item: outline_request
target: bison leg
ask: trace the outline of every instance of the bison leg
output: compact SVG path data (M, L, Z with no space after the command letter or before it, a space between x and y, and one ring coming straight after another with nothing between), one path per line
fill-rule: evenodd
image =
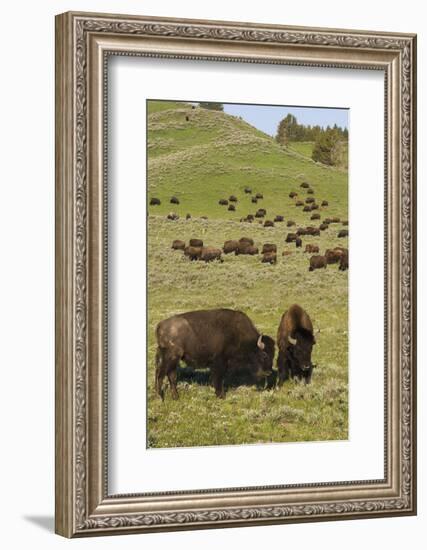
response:
M163 351L158 347L156 354L156 360L155 383L155 387L156 391L163 401L164 397L164 392L162 387L164 378L166 374L166 371L164 367L163 355Z
M164 392L162 386L164 377L167 375L170 385L173 399L178 399L178 394L176 386L177 375L176 370L180 359L173 353L168 350L158 348L156 356L156 390L162 399L164 399Z
M280 350L277 361L278 375L279 373L278 383L279 387L281 387L285 381L289 379L289 366L288 362L285 358L285 353L281 351Z
M213 365L211 369L212 375L212 379L215 390L216 396L219 398L225 398L224 380L225 376L225 368L222 363L218 363Z
M175 367L170 370L169 370L167 374L170 385L173 400L174 399L178 399L177 384L177 375L176 364Z

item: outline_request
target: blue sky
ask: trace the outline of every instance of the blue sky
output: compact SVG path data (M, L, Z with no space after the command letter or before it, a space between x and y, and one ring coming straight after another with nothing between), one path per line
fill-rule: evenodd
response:
M293 114L297 119L298 123L308 125L333 126L335 123L343 128L348 126L348 119L349 109L302 107L276 106L242 105L244 104L224 104L224 111L229 114L236 116L240 116L247 122L262 131L272 136L276 134L278 123L289 113Z

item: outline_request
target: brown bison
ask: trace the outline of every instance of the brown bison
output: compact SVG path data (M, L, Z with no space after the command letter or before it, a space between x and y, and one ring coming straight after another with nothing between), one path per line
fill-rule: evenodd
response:
M246 188L245 186L244 191L246 194L251 194L252 192L251 188L247 187Z
M174 240L172 244L172 249L177 250L184 250L186 246L184 241L180 240Z
M349 231L345 229L343 229L339 231L337 237L340 238L348 237L349 233Z
M161 203L160 199L154 197L150 199L150 205L160 205Z
M203 247L201 250L200 258L198 258L202 261L209 262L215 260L217 260L222 261L221 254L222 253L221 249L220 249L213 247Z
M340 222L340 218L338 217L332 217L330 223L338 223Z
M299 200L298 199L295 203L295 206L298 207L304 206L304 205L303 201Z
M308 183L306 182L302 182L304 183L301 183L300 187L303 188L308 189L310 187Z
M155 387L158 394L164 399L163 383L164 377L168 376L172 397L178 399L177 382L177 371L180 361L193 368L210 368L216 395L220 398L225 398L224 379L226 374L232 370L237 371L248 369L257 380L266 379L272 374L275 344L273 339L260 333L246 314L241 312L227 309L218 309L214 310L194 311L173 316L160 322L156 328L157 351L156 356Z
M301 248L302 246L302 239L299 237L297 237L295 241L296 248Z
M180 204L180 203L179 199L175 196L172 196L170 200L170 203L173 204Z
M348 220L344 220L341 222L343 226L348 226Z
M268 252L264 254L263 255L261 262L262 260L262 263L268 263L272 264L272 265L277 263L277 256L276 252Z
M259 193L256 193L255 197L258 199L263 199L263 194L258 192Z
M276 244L266 243L263 246L262 250L262 254L273 252L277 253L277 248Z
M320 230L321 229L310 226L306 228L306 234L312 236L320 236Z
M309 271L313 271L317 269L325 268L326 270L327 265L327 261L325 256L317 255L313 255L310 259Z
M344 250L341 256L339 266L339 270L342 271L348 270L349 266L349 260L348 249L344 249Z
M294 242L295 242L296 238L297 238L297 234L295 233L288 233L286 237L285 242L289 243Z
M228 205L229 203L227 199L220 199L218 202L219 205Z
M286 227L291 227L296 225L295 221L292 220L288 220L286 225L288 226Z
M320 209L319 208L318 204L314 203L312 203L310 207L311 209L311 211L316 210Z
M258 201L259 200L255 197L251 197L251 202L253 203L257 203Z
M187 220L191 219L191 215L192 214L188 213L186 215L186 220Z
M239 243L241 244L246 243L250 245L254 245L254 242L252 238L244 237L243 237L239 239Z
M322 231L323 231L329 228L329 225L328 224L323 222L319 227L319 230Z
M257 255L259 252L259 248L253 245L249 245L245 247L243 252L242 253L242 254L249 255Z
M328 201L327 200L323 200L321 204L322 207L325 207L329 205Z
M284 220L284 216L282 215L276 215L274 219L274 222L283 222Z
M313 347L316 343L314 335L312 322L306 311L299 304L294 304L282 315L277 334L277 343L279 350L277 362L279 387L290 377L302 380L307 384L311 382L312 372L314 367L311 357Z
M236 211L236 208L234 204L230 204L228 207L228 211Z
M261 218L265 217L266 213L266 210L264 209L258 209L255 214L256 219L257 218Z
M336 249L326 249L325 254L326 260L328 264L334 264L339 262L341 257L343 253L343 249L338 247L334 248Z
M194 261L199 260L202 252L202 247L188 246L184 249L184 255L188 257L191 261Z
M171 212L167 215L167 219L170 220L175 221L179 219L179 215L173 212Z
M195 247L203 247L203 240L194 238L192 239L190 239L189 244L190 246Z
M304 236L308 234L308 232L306 228L298 228L296 231L296 235L299 236Z
M309 205L305 205L303 209L303 212L311 212L311 206Z
M232 195L230 195L229 200L231 202L237 202L238 200L236 196Z
M289 198L294 198L298 196L299 195L295 192L293 191L289 193Z
M274 222L270 220L266 220L264 223L264 227L274 227Z
M313 197L308 197L305 199L305 203L308 204L310 204L315 202L315 198Z
M314 190L310 188L307 190L307 194L314 194Z
M311 215L310 220L320 220L320 215L319 213L315 213Z
M305 253L319 254L319 245L307 244L305 248Z
M229 240L224 242L223 250L224 254L227 254L235 252L239 247L239 241L235 240Z

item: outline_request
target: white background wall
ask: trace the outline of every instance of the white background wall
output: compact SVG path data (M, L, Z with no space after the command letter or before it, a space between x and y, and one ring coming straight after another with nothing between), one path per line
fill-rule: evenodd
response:
M172 545L177 548L246 546L247 550L268 545L284 547L342 549L381 547L390 550L405 547L417 549L425 547L426 516L425 431L426 408L423 399L426 377L423 371L426 348L424 338L426 297L421 282L425 273L425 223L421 214L426 206L423 185L425 174L422 155L426 123L424 104L419 104L419 258L419 458L419 517L234 529L91 539L68 541L53 535L54 484L54 15L70 9L77 10L304 25L414 32L419 34L419 62L418 87L420 99L426 93L422 2L411 0L405 2L360 0L356 2L304 0L292 3L269 0L252 4L245 0L205 2L190 0L147 0L143 2L99 0L27 2L15 0L3 4L0 36L2 53L0 135L1 144L0 211L0 331L1 337L0 422L1 429L0 490L1 544L3 548L62 548L69 544L79 548L139 548L144 545L154 550Z

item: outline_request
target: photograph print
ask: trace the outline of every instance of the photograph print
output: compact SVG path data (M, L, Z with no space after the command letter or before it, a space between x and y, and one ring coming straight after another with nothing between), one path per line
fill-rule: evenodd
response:
M147 311L147 448L164 448L342 440L348 440L348 315L349 232L348 197L348 162L349 110L330 107L240 104L152 99L147 100Z

